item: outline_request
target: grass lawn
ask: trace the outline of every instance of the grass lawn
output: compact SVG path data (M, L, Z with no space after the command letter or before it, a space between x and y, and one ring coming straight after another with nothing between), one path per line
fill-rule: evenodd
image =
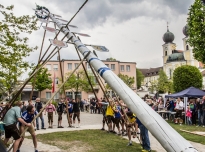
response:
M201 132L205 132L205 127L197 127L193 125L189 125L191 126L183 124L181 126L178 124L174 124L173 122L169 122L170 125L186 139L190 141L197 142L195 143L200 143L204 145L205 145L205 137L203 136L196 135L184 132L179 129L181 129L193 132L196 131Z
M118 136L114 134L99 130L82 130L78 131L73 131L63 132L51 133L39 135L37 135L37 140L43 143L44 143L56 146L61 149L68 151L85 152L116 152L114 151L121 152L132 152L141 151L141 145L134 142L132 146L127 146L128 140L123 138L122 136Z
M38 135L37 136L38 141L48 144L56 146L63 150L69 151L82 152L105 152L109 151L126 152L133 152L140 151L142 150L140 144L133 142L133 146L127 146L128 140L123 138L122 136L118 136L114 134L108 133L104 131L98 130L81 130L79 131L75 131L61 132ZM205 132L205 128L202 127L190 126L184 124L182 125L175 124L172 122L168 122L174 129L186 139L193 142L200 143L205 145L205 137L184 132L179 129L181 129L189 131L194 131Z

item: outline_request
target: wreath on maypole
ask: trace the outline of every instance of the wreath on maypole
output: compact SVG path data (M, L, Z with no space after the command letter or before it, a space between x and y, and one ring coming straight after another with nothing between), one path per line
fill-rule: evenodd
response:
M36 4L36 7L35 14L37 17L38 18L43 19L47 19L49 16L50 11L45 7L44 6L40 6Z

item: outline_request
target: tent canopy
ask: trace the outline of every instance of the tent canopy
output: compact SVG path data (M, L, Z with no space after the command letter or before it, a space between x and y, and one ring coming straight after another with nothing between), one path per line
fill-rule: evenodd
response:
M201 90L194 87L190 87L180 92L174 94L166 95L165 94L165 98L174 97L172 98L181 97L201 97L205 96L205 92Z

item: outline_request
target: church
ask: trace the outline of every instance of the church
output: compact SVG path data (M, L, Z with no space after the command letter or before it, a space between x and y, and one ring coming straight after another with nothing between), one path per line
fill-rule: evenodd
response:
M175 37L173 33L169 31L169 27L167 25L167 32L163 35L163 39L164 43L162 46L163 52L162 60L163 58L163 66L161 67L146 69L139 69L145 77L142 86L141 90L152 92L151 89L152 86L157 83L157 79L159 78L159 72L162 68L166 74L169 80L170 79L171 79L173 75L174 70L178 67L184 65L189 65L197 67L202 73L203 69L203 64L195 59L194 58L193 54L193 50L191 46L189 45L187 41L188 37L187 28L188 28L186 24L183 29L183 34L186 36L182 39L183 41L183 50L177 50L176 45L174 42L174 39Z

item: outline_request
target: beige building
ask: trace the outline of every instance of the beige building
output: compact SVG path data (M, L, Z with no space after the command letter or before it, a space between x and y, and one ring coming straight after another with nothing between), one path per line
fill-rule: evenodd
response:
M51 78L53 81L54 77L54 72L55 74L55 83L56 83L55 87L55 91L58 91L58 84L60 83L59 79L61 79L60 64L61 62L62 68L62 72L64 77L67 74L65 73L71 72L75 69L80 62L79 60L61 60L60 63L56 60L57 61L50 61L43 67L46 68L47 68L49 73L51 74ZM132 88L134 90L136 90L136 63L134 62L129 62L111 61L103 60L102 62L113 71L116 75L120 74L127 75L130 77L134 77L135 81L135 82ZM78 97L85 99L89 98L94 97L94 93L93 92L89 92L79 91L78 93ZM50 99L52 95L52 90L49 90L47 89L41 92L41 98L44 99ZM95 85L94 88L96 94L99 98L104 97L103 92L100 87L99 85ZM75 96L74 92L70 90L66 90L66 96L69 98L74 98ZM85 65L86 69L88 72L92 72L89 66L86 61L82 63ZM58 93L55 97L55 99L58 99L62 96ZM82 64L78 70L83 70ZM106 84L106 83L102 78L102 80L105 86ZM113 95L111 90L109 91L110 95Z

